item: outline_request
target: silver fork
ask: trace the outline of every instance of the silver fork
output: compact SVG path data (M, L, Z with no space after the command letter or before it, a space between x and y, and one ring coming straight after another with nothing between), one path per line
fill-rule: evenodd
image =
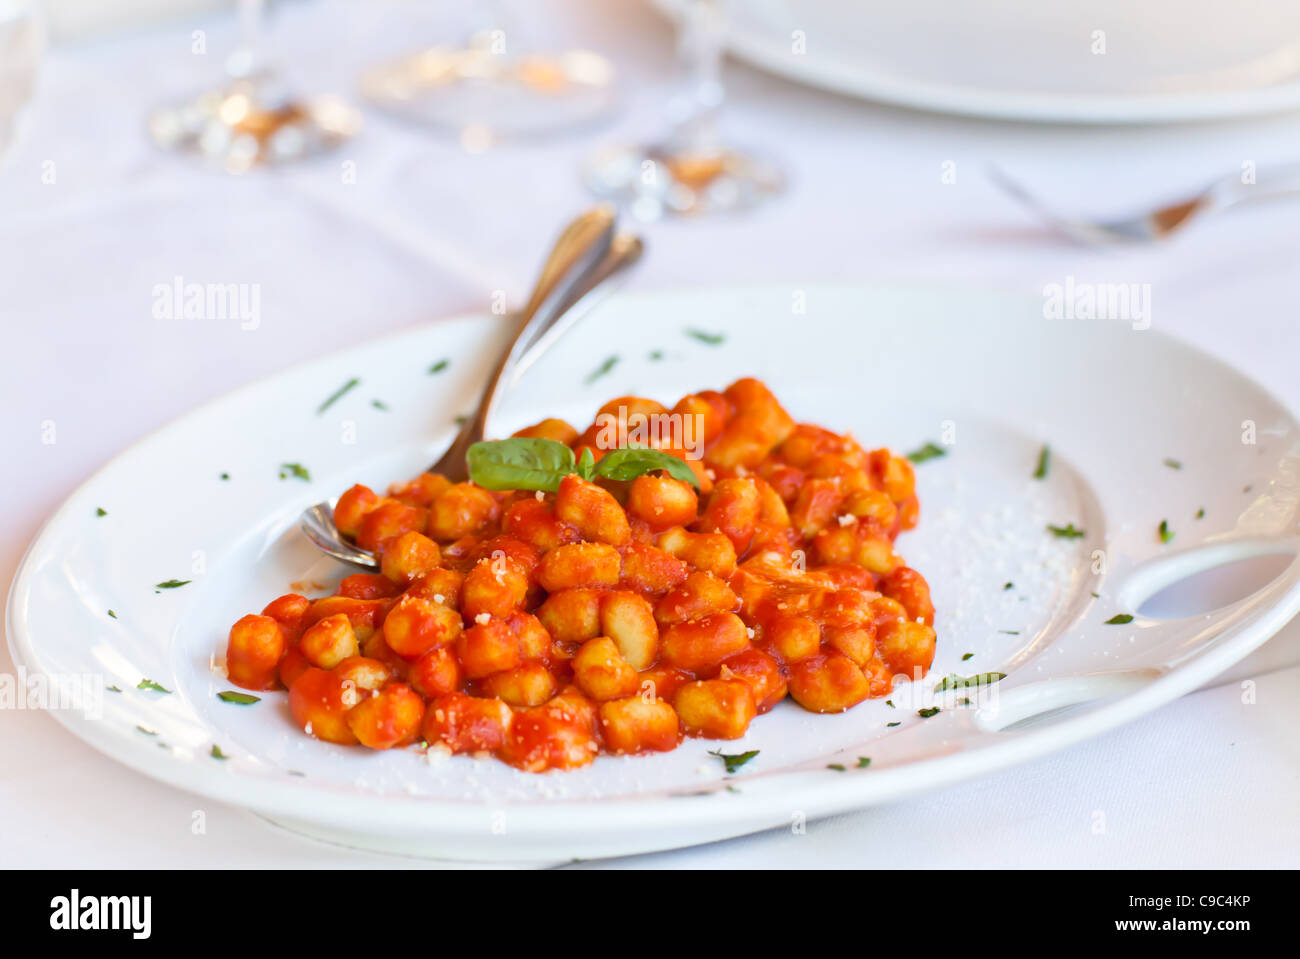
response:
M1252 183L1243 182L1241 175L1225 176L1189 197L1126 218L1093 220L1063 216L1051 209L998 167L990 165L988 175L996 185L1059 232L1084 245L1099 246L1140 243L1163 239L1209 213L1217 213L1246 202L1300 195L1300 163L1260 171Z
M612 209L603 206L579 218L560 236L545 264L527 306L521 312L516 331L484 387L476 410L469 416L445 453L428 471L442 474L457 482L469 478L465 458L469 447L485 437L487 423L508 386L611 287L611 280L638 261L643 251L641 238L625 234L613 235L614 217ZM300 518L301 528L313 545L332 558L363 569L379 568L379 558L346 539L334 524L333 511L337 498L308 507Z

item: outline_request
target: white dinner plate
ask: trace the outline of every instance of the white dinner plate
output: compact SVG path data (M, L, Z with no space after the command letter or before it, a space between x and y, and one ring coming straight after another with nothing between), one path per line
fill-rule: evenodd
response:
M726 43L731 52L757 66L796 81L853 96L927 110L1010 119L1056 122L1125 123L1202 120L1300 109L1300 7L1289 0L1254 0L1233 4L1179 0L1002 0L994 5L963 0L917 0L904 4L871 0L747 0L730 4ZM661 10L678 17L684 0L652 0Z
M167 783L256 811L301 832L375 850L479 860L562 861L687 846L905 798L1060 749L1147 712L1205 682L1264 642L1299 609L1297 421L1248 377L1158 332L1117 321L1045 319L1041 301L939 289L778 287L677 292L612 298L531 369L504 404L496 432L504 433L551 414L585 425L605 399L634 392L667 401L750 374L766 379L794 416L907 452L933 442L946 453L917 465L922 523L897 548L932 583L939 649L930 677L838 716L814 716L786 701L734 743L689 740L669 755L599 759L583 770L535 775L463 756L432 763L415 749L380 753L311 741L292 725L282 691L241 706L217 699L230 686L217 667L231 622L294 587L329 589L345 571L317 556L296 527L300 510L359 481L381 488L431 463L484 374L505 327L499 317L477 316L437 322L302 365L239 390L177 420L117 457L68 498L30 547L11 588L8 639L28 682L45 675L53 690L118 688L53 711L71 731L116 760ZM1282 556L1267 585L1220 608L1168 620L1168 590L1140 612L1148 596L1186 575L1236 559ZM942 676L1007 673L993 686L934 694ZM759 754L728 776L715 751ZM320 413L321 403L353 377L361 382ZM1044 443L1052 449L1046 477L1033 477ZM726 335L716 346L686 333L691 329ZM1058 538L1047 526L1083 531L1078 539ZM311 480L298 478L283 464L301 464Z

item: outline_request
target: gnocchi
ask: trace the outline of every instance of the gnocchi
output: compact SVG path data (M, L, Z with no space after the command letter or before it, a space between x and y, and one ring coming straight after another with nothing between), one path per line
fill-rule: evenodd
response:
M633 434L643 419L663 415L692 418L693 453L659 436L647 442L661 454L684 460L688 470L652 469L629 480L611 470L570 473L546 491L497 491L427 473L389 487L385 495L358 484L340 496L333 516L341 532L378 554L380 573L348 575L331 596L285 595L235 623L228 636L225 667L232 683L254 691L288 688L290 713L304 732L324 742L382 750L411 746L503 760L528 773L579 768L603 753L619 755L672 751L687 737L739 739L755 718L787 700L813 713L838 713L926 674L935 654L934 606L926 580L893 549L898 533L915 526L920 514L911 464L886 449L867 450L848 436L794 420L763 382L744 378L724 390L691 394L669 409L651 399L625 396L610 402L586 430L549 418L516 435L561 443L598 464L608 453L606 433Z

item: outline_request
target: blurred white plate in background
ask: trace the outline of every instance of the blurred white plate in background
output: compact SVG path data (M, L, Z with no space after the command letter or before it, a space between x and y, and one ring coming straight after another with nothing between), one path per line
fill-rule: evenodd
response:
M181 21L207 11L232 5L233 0L41 0L40 5L51 36L56 42L78 39L92 34L137 27L156 22Z
M905 4L871 0L748 0L730 3L729 51L754 65L801 82L855 96L929 110L1012 119L1060 122L1144 122L1207 119L1300 109L1300 5L1291 0L1097 0L1045 3L1040 0L913 0ZM663 11L676 17L686 0L652 0Z

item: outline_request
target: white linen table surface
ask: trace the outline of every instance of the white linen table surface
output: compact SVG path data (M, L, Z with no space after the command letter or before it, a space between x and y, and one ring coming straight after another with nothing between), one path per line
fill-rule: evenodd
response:
M449 140L368 111L363 134L339 153L292 169L231 179L153 149L143 134L147 108L211 84L235 35L230 15L130 30L53 49L46 58L30 131L0 174L0 322L7 354L0 433L8 457L1 508L0 582L10 581L27 543L66 495L118 451L184 411L292 363L439 317L487 309L495 289L520 297L557 227L588 201L575 175L581 158L599 142L655 135L674 76L669 26L637 0L549 0L519 7L530 41L580 43L610 55L627 86L623 110L602 130L471 154ZM1118 213L1191 190L1226 172L1300 158L1296 116L1186 126L1111 128L1034 126L925 115L823 94L730 63L725 124L733 138L781 158L792 177L787 195L748 215L645 226L648 254L628 290L719 284L908 281L976 286L1040 297L1045 284L1077 281L1150 283L1153 326L1222 356L1300 410L1300 326L1295 285L1300 276L1300 201L1257 205L1197 225L1165 245L1097 252L1062 244L989 184L984 169L995 162L1068 211ZM1216 683L1123 728L1048 758L918 799L753 837L599 865L660 867L873 866L1297 867L1300 857L1300 624L1296 623ZM101 756L39 711L0 711L0 866L401 866L421 863L322 844L286 833L252 814L160 785ZM273 24L274 47L300 87L352 94L362 69L420 44L455 40L468 25L411 2L325 0L288 6ZM151 290L179 275L196 282L260 283L262 324L254 333L235 322L154 320ZM191 812L206 810L207 834L191 835ZM205 30L207 55L191 54L192 30ZM57 423L58 443L41 443L44 421ZM8 649L0 646L0 673L15 670Z

